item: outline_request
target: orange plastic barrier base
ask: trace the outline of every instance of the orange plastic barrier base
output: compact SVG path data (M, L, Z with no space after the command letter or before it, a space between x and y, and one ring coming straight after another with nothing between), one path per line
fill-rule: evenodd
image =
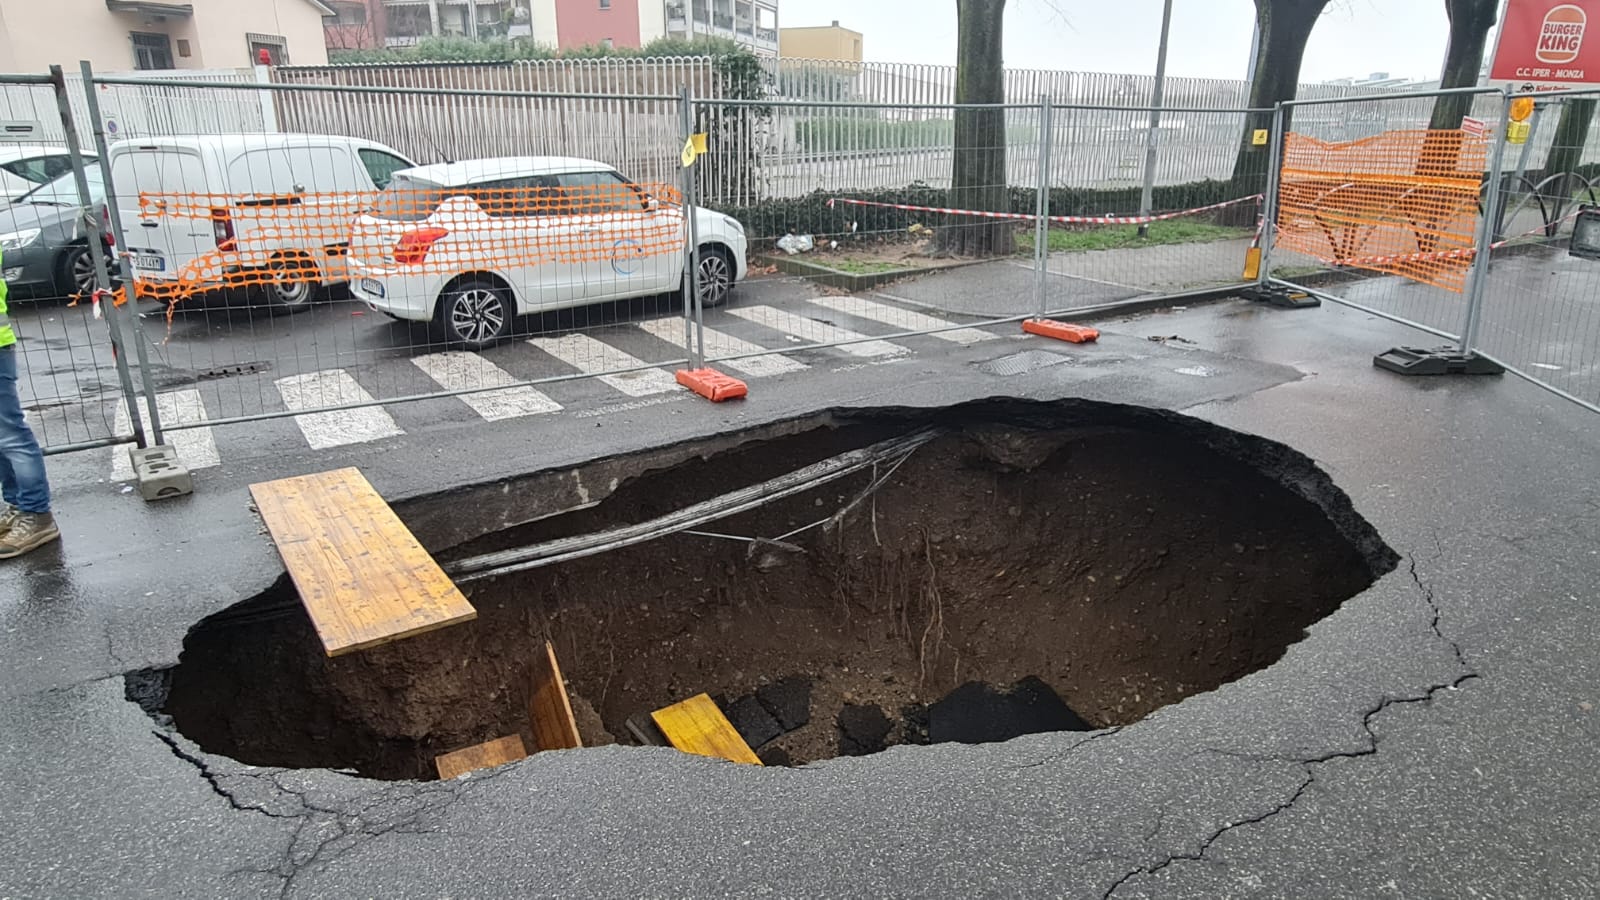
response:
M1023 330L1028 333L1074 343L1084 343L1096 341L1100 335L1097 329L1090 327L1077 325L1046 319L1030 319L1022 321Z
M692 370L678 370L675 374L677 382L714 402L719 402L746 397L748 392L747 383L709 368Z

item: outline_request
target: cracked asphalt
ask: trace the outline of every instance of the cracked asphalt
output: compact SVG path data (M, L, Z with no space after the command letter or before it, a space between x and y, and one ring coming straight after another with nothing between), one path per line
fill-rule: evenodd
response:
M1408 381L1371 368L1373 352L1432 340L1344 308L1281 312L1228 302L1104 323L1108 348L1130 358L1114 370L1060 365L1033 377L997 379L976 373L966 356L870 372L731 411L642 410L604 445L552 438L549 448L462 473L461 482L484 482L534 468L568 468L586 459L832 407L925 406L989 396L1078 397L1156 405L1285 443L1315 459L1401 557L1401 565L1317 625L1274 666L1123 727L1089 734L1034 735L998 745L914 747L794 769L740 768L663 749L614 748L552 753L449 783L385 783L327 771L259 769L206 754L125 699L121 671L174 662L187 624L262 590L281 572L243 501L244 472L176 506L150 506L88 489L64 497L65 559L36 561L0 585L0 647L11 675L0 688L0 897L268 896L787 897L862 896L1233 897L1575 897L1600 895L1597 859L1600 676L1594 586L1600 583L1600 421L1516 379ZM421 496L439 485L408 473L406 448L362 462L386 496ZM1215 379L1168 377L1181 358L1223 374ZM1152 335L1178 335L1194 344L1144 342ZM448 522L428 520L418 532L448 533Z

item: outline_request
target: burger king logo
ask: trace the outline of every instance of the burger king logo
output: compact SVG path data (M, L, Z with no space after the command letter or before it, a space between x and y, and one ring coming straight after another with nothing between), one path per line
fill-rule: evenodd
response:
M1586 13L1575 5L1561 5L1550 10L1544 18L1539 34L1536 56L1540 62L1557 65L1570 63L1578 59L1586 26Z

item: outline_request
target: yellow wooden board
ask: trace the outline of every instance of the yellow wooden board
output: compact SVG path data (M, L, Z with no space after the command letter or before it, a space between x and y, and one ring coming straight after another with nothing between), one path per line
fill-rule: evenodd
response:
M582 746L573 712L552 644L546 640L542 653L537 653L533 668L529 708L530 721L537 751L578 748Z
M477 612L356 468L343 469L251 485L251 492L329 657L336 656L474 619Z
M471 771L496 767L525 758L527 754L520 736L510 735L436 757L435 764L441 780L450 780Z
M760 760L734 728L726 717L707 694L702 693L651 714L653 719L672 746L684 752L705 756L727 759L733 762L762 765Z

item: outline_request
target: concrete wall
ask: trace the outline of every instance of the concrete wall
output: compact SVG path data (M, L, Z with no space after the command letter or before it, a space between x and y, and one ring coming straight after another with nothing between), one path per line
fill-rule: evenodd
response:
M639 48L640 44L640 0L610 0L609 8L602 8L600 0L555 0L560 47L565 48L599 45L609 39L615 47Z
M43 71L54 62L74 70L79 60L88 59L101 71L126 71L136 68L130 32L161 33L171 37L173 64L178 68L235 67L252 63L245 35L248 31L285 37L290 60L295 64L316 65L327 63L321 12L308 0L193 0L193 17L153 17L136 13L112 13L101 0L0 0L0 69L23 72ZM183 57L180 41L187 41L189 56Z
M863 58L863 33L840 27L836 23L832 26L785 28L779 30L780 55L785 58L834 60L859 64Z

